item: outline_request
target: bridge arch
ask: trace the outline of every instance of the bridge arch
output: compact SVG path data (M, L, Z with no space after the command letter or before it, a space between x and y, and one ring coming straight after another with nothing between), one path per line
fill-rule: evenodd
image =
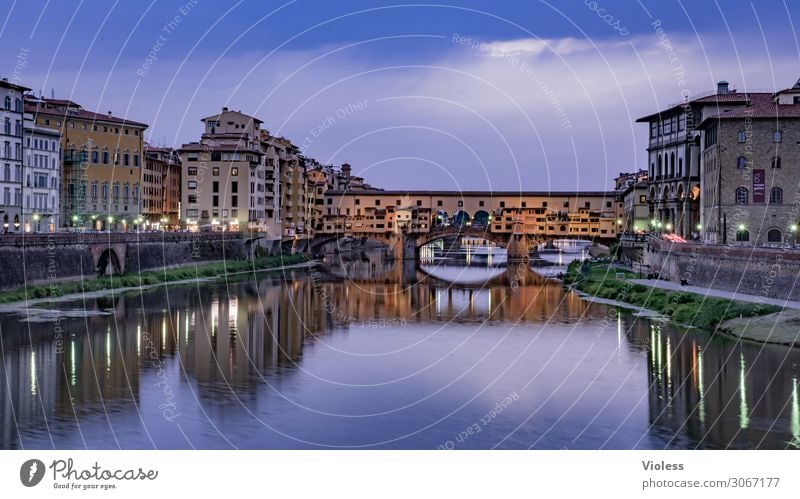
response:
M117 275L122 273L123 269L119 257L113 248L107 248L101 253L97 263L96 272L101 275Z

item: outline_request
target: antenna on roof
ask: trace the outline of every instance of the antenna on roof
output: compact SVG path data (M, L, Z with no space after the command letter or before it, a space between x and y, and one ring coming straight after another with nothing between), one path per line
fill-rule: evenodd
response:
M54 96L54 88L51 87L51 99L52 99L56 98Z

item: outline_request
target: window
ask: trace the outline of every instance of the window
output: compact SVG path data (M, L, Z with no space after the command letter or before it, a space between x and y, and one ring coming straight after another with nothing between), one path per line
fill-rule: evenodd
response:
M197 167L188 167L187 172L189 176L196 176L197 174Z
M355 205L360 205L360 200L361 199L357 198L355 200ZM331 199L329 197L329 203L327 204L332 204L330 203Z
M212 198L212 207L219 207L219 195L213 195Z
M738 134L738 143L745 143L747 139L747 135L745 131L739 131Z
M10 96L6 96L5 99L5 109L7 110L11 110L11 98Z
M238 207L238 196L231 196L231 207Z
M775 131L773 135L773 142L776 143L781 143L782 141L782 132L780 131Z
M217 151L213 151L212 153L211 151L211 161L221 161L221 152Z
M458 204L458 207L463 207L464 203L463 204L463 200L459 200L457 204Z
M443 201L441 200L437 200L437 206L439 207L443 206Z
M139 154L134 154L134 165L135 167L139 167L140 165L140 159Z
M196 189L197 187L197 181L188 181L188 189Z
M234 181L231 184L231 192L234 193L238 193L238 182Z
M113 197L115 198L119 198L119 185L117 184L116 183L113 187Z
M783 193L782 189L778 187L771 188L770 197L770 204L783 204Z
M218 193L219 191L219 181L213 181L212 184L212 192L214 193Z
M104 164L108 164L109 162L109 152L107 151L103 151L102 156L102 163Z
M782 234L780 230L776 229L771 229L768 231L767 238L768 242L774 242L778 243L782 242Z
M772 168L781 168L781 159L779 156L775 156L772 160Z
M375 206L380 206L381 202L380 203L380 199L376 199L375 202Z
M92 153L92 163L99 163L99 153L97 150L93 150Z
M739 156L737 159L737 168L739 169L743 169L747 168L747 159L743 156Z
M104 183L102 186L102 197L107 200L109 192L108 189L108 184Z
M220 171L219 167L213 167L212 170L212 175L215 176L219 176Z
M195 195L191 194L193 195L188 195L188 203L193 204L197 203L197 195Z
M735 194L736 204L744 205L749 203L749 193L747 188L743 187L736 188Z
M736 234L736 241L739 242L745 242L750 240L750 238L749 231L742 229L744 230L738 230Z
M98 194L98 186L96 182L93 182L91 186L91 196L94 198L96 198Z
M238 176L238 167L232 167L231 170L231 175L234 176Z

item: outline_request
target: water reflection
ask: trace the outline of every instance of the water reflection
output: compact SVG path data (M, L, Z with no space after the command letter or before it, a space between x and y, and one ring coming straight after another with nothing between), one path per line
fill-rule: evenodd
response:
M486 414L498 401L515 392L520 399L462 448L588 448L797 447L800 440L800 403L798 399L798 352L784 347L750 345L616 313L601 305L591 305L554 283L520 267L452 268L470 279L466 284L452 284L442 266L414 266L385 260L381 255L366 254L329 262L316 272L299 271L237 282L179 286L60 305L65 309L88 309L86 318L64 318L57 322L25 322L24 315L0 315L3 363L0 373L0 448L188 448L352 446L435 448Z

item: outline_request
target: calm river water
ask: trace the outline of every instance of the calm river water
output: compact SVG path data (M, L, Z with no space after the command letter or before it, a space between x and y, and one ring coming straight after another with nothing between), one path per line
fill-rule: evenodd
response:
M151 448L382 448L529 449L796 448L800 443L800 350L738 342L700 332L684 331L663 323L588 302L523 267L495 267L503 259L477 255L458 261L427 260L420 266L384 261L379 253L360 253L314 271L301 269L224 282L206 282L61 303L48 310L0 314L0 448L114 449Z

